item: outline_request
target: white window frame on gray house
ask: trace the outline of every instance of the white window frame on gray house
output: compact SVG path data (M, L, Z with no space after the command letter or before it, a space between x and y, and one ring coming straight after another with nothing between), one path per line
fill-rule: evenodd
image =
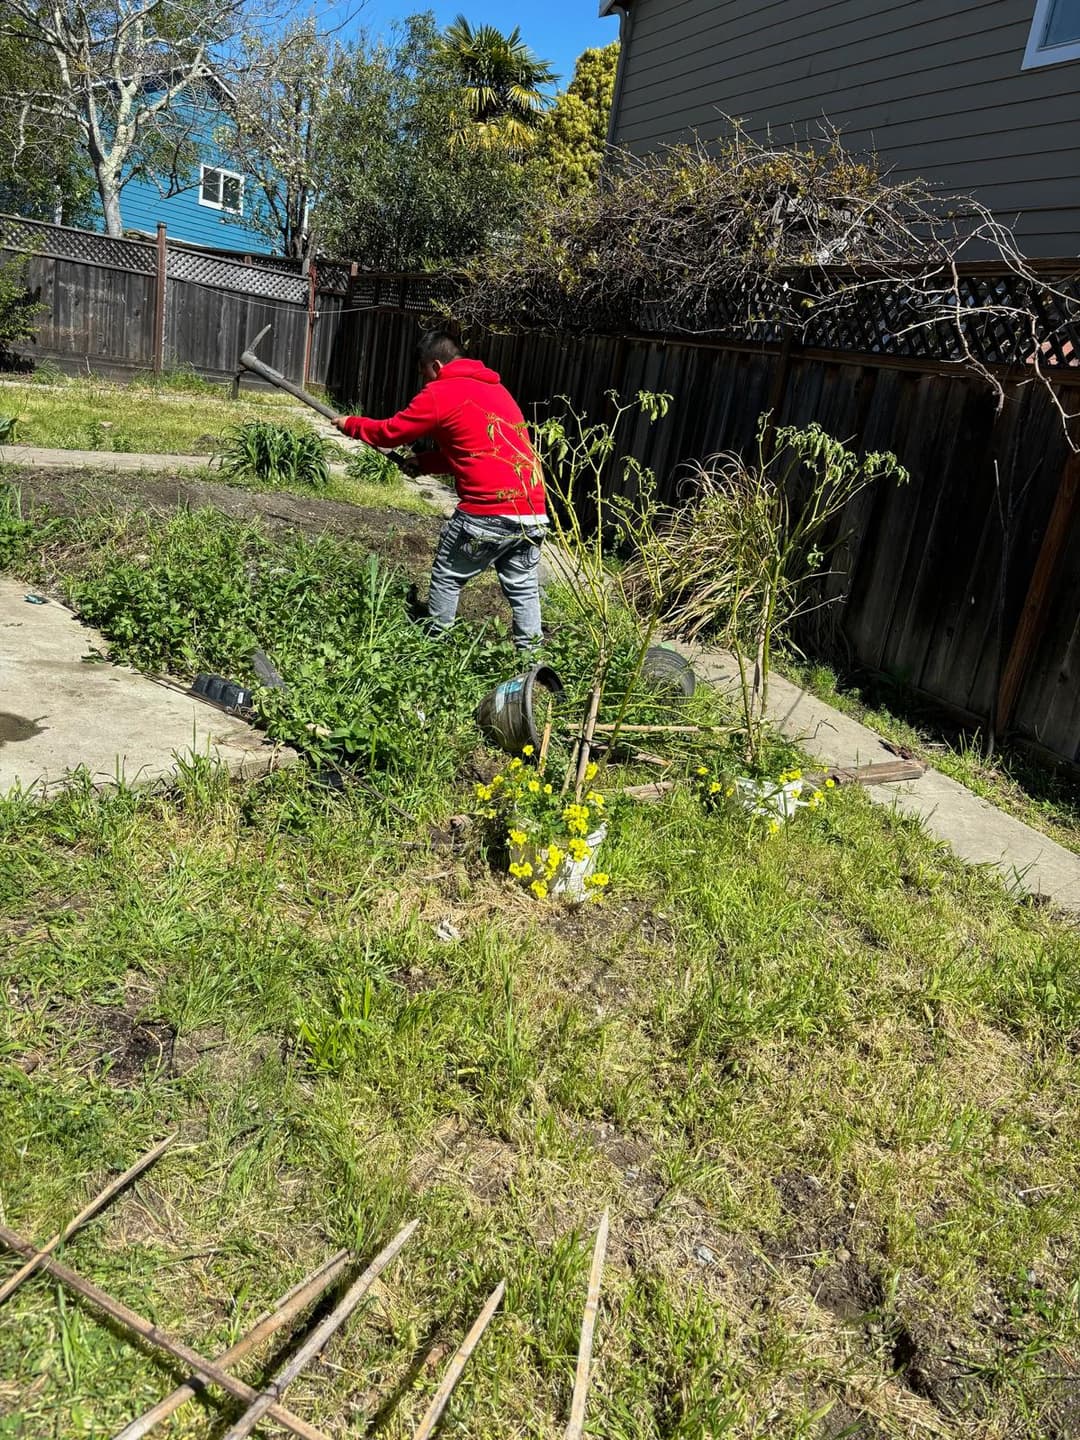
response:
M1080 60L1080 0L1036 0L1035 12L1021 69L1027 69L1071 61ZM1050 37L1058 21L1064 21L1070 33L1069 38L1054 41Z
M200 168L199 204L228 213L242 215L243 209L244 176L218 166L202 164ZM236 181L237 204L234 206L225 202L226 181ZM216 188L217 199L207 197L207 176L217 176Z

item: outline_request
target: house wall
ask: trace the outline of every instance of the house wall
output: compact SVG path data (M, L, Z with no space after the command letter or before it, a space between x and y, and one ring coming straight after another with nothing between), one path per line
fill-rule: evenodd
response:
M196 165L191 182L174 195L164 196L152 180L132 178L121 191L120 205L124 230L153 235L159 222L164 222L171 238L213 248L259 254L274 253L274 243L242 218L200 203L199 169ZM225 158L213 140L213 130L222 123L219 115L208 115L199 119L196 144L201 162L237 173L237 165ZM244 187L244 216L249 217L258 211L261 199L252 177L247 176ZM100 204L96 197L92 225L98 231L105 229Z
M711 141L725 130L724 115L739 117L759 136L768 129L781 143L817 132L823 117L841 127L847 148L874 152L898 180L920 176L946 194L972 193L1015 229L1029 255L1061 257L1080 252L1080 61L1023 71L1021 67L1034 10L1034 0L906 0L891 5L859 0L632 0L623 30L624 66L612 128L613 142L639 153L698 134Z

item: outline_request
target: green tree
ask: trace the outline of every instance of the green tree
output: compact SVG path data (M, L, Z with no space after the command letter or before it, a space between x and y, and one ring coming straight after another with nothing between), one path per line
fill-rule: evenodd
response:
M92 173L79 149L74 128L38 114L25 98L30 92L57 93L62 85L52 55L43 47L0 36L0 211L75 225L87 217L93 185Z
M553 106L543 117L537 136L537 155L542 164L544 181L553 189L565 194L588 189L597 183L605 150L620 46L616 40L604 48L589 48L579 56L571 83L557 97Z
M520 154L531 147L550 99L544 90L558 79L548 63L538 58L523 41L517 26L506 36L493 25L481 25L475 28L460 14L441 36L436 53L460 91L453 118L455 140L479 148L509 149Z
M496 238L505 238L518 224L527 179L523 168L508 150L454 144L448 121L458 97L457 84L443 63L439 37L431 13L410 16L391 41L341 54L335 63L325 124L325 183L316 204L314 220L323 250L355 258L370 269L404 270L453 265L485 251Z
M133 173L170 173L190 158L188 142L192 119L182 105L203 83L214 80L238 38L257 24L259 8L269 0L21 0L0 0L0 43L29 48L31 54L45 57L45 64L20 79L18 90L4 97L11 108L47 133L72 134L93 175L109 236L123 233L120 197L124 185Z

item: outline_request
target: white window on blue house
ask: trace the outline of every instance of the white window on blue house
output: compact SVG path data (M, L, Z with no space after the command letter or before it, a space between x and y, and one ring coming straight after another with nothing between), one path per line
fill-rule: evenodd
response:
M200 204L231 213L241 214L243 210L243 195L244 177L239 174L216 167L202 165L200 183Z
M1035 11L1022 68L1031 68L1080 59L1080 0L1036 0Z

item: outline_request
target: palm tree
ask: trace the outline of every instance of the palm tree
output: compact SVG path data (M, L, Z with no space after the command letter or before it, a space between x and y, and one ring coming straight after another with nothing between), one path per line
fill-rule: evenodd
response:
M558 80L549 63L539 59L522 40L518 26L505 36L497 27L485 24L475 28L460 14L440 38L439 56L460 92L460 106L453 117L453 141L460 143L522 151L532 143L538 123L551 98L542 89Z

